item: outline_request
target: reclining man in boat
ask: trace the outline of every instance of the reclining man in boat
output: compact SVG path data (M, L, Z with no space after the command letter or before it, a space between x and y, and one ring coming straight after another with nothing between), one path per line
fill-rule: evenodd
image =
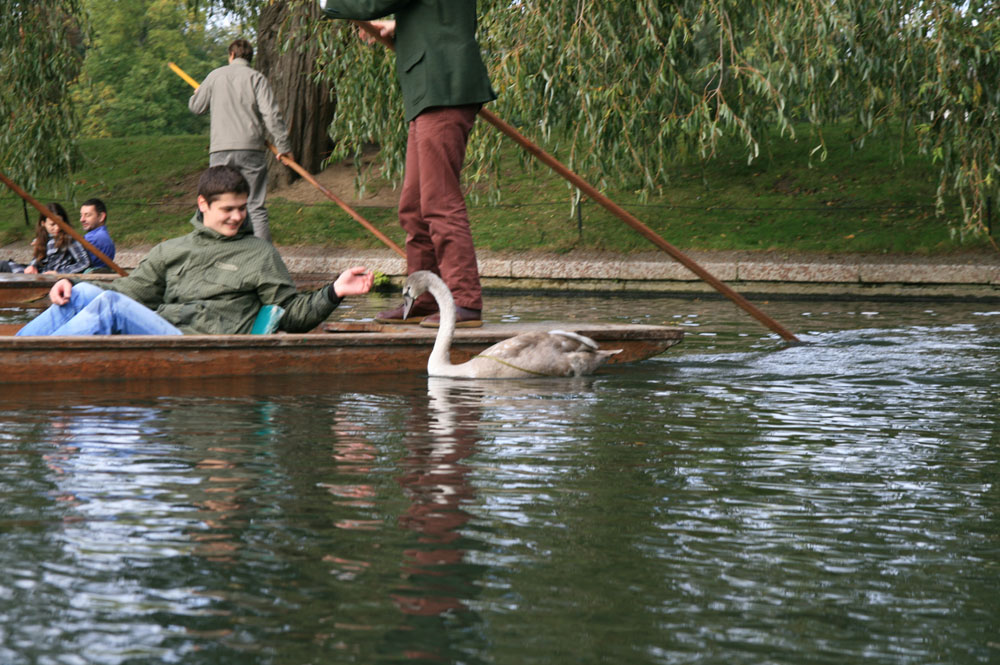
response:
M249 224L245 224L249 185L239 171L227 165L208 168L200 177L197 200L198 212L191 221L195 229L189 234L157 244L130 275L104 284L59 280L49 292L53 305L19 331L17 335L170 334L249 334L261 307L273 304L285 309L278 328L288 332L308 332L328 317L345 296L368 293L373 283L373 274L364 267L352 267L341 274L332 284L313 292L298 293L278 252L268 241L254 236Z

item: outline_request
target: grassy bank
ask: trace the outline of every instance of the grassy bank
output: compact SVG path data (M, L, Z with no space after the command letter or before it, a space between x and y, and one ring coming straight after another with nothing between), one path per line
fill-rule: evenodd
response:
M989 247L985 239L964 239L950 230L957 227L961 214L953 201L942 218L934 213L936 171L926 158L910 152L900 161L898 143L891 139L869 141L864 150L853 152L845 131L829 136L829 160L809 164L810 141L777 141L770 155L748 165L739 146L706 164L682 164L669 166L670 187L641 203L636 193L608 191L607 195L681 249L774 250L813 252L936 254ZM207 136L180 136L89 140L82 143L83 161L68 183L50 183L33 195L43 201L58 200L74 213L84 199L97 195L109 203L111 232L121 247L152 243L187 232L197 174L207 165ZM491 206L483 196L469 206L476 243L479 248L501 251L592 249L625 252L651 249L649 243L591 201L584 201L577 216L571 214L567 184L541 165L527 174L519 166L513 143L504 162L502 202ZM331 202L304 204L272 196L269 200L273 233L277 244L367 248L381 244ZM25 225L21 202L9 192L0 194L0 243L30 238L37 215L29 210L30 225ZM401 246L405 239L396 224L394 208L358 206L356 210Z

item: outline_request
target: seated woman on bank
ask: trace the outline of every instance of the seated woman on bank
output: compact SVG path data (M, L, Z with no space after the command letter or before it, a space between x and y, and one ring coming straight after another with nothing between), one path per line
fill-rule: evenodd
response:
M24 269L25 274L47 273L52 274L68 274L84 272L89 266L89 258L83 245L62 230L58 224L44 216L40 216L36 229L36 236L33 244L34 258ZM64 208L58 203L49 203L46 207L52 213L69 225L69 218Z
M22 272L26 274L70 274L83 272L90 266L89 257L82 244L63 231L60 226L41 214L36 226L36 235L32 242L34 258L27 266L11 261L0 261L0 272ZM52 202L46 206L51 213L69 224L68 216L64 208L58 203Z
M194 228L189 234L163 242L153 248L139 266L127 276L108 282L74 282L61 278L49 291L53 305L21 329L17 335L170 334L249 334L261 308L273 304L285 310L278 328L288 332L307 332L327 318L346 295L366 294L373 284L373 274L361 265L344 271L333 283L311 292L298 292L280 255L270 242L254 236L249 225L245 223L249 186L238 170L228 166L216 166L204 171L198 184L197 212L191 223Z

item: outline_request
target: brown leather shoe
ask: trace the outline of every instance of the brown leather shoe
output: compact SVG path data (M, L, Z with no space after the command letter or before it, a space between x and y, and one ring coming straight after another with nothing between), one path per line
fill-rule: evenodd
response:
M400 303L399 307L381 312L376 316L375 321L379 323L388 324L419 324L426 316L437 313L436 308L430 308L417 305L413 306L405 319L403 316L404 305Z
M460 306L456 306L456 328L470 328L481 327L483 324L480 310L465 308ZM421 327L436 328L440 327L440 313L436 313L424 317L420 323Z

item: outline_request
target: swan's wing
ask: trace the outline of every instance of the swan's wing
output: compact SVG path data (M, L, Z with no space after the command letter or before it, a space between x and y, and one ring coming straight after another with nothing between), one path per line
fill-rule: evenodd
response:
M570 332L561 330L552 330L547 334L554 335L559 335L576 341L594 350L599 350L599 345L592 339L574 332Z
M599 350L598 345L591 339L578 334L564 331L526 333L504 340L488 348L471 361L477 365L477 371L482 378L494 378L520 376L571 376L591 373L606 362L611 353Z

